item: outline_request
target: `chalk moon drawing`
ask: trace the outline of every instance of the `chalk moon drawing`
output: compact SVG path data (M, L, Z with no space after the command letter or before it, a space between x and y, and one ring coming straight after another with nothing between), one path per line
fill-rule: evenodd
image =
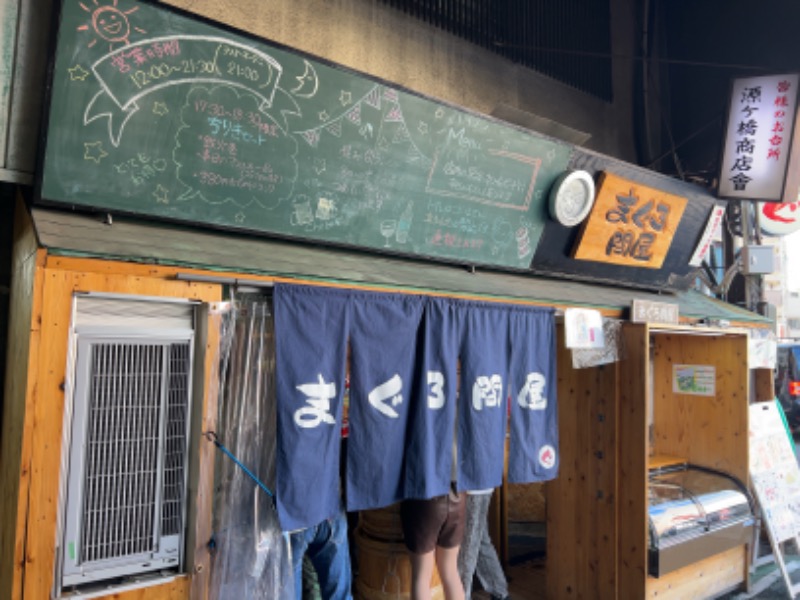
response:
M314 96L318 90L319 80L316 71L313 66L306 60L304 60L305 66L305 70L303 75L296 77L298 84L296 87L290 90L294 96L304 98L309 98Z

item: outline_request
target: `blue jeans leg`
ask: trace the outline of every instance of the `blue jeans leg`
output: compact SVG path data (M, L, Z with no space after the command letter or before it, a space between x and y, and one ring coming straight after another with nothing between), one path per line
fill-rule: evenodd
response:
M314 526L292 534L292 556L297 600L302 600L302 562L304 554L309 557L317 573L322 600L352 600L351 589L352 576L348 542L348 527L346 514L343 510L341 513Z
M291 548L291 554L294 577L295 596L296 600L302 600L302 583L303 559L310 541L316 536L317 525L303 530L294 532L290 534Z

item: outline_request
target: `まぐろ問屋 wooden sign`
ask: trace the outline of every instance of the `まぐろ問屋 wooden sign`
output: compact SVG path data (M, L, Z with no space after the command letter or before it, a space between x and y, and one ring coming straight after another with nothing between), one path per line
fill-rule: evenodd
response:
M602 174L594 207L579 236L574 251L574 258L634 267L656 269L661 267L670 247L687 202L686 198L667 193L606 172Z

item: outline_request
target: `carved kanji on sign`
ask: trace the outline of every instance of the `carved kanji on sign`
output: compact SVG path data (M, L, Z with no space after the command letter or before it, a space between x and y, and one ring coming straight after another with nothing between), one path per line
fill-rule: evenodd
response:
M574 254L574 258L644 268L661 268L686 205L686 198L672 195L605 172L601 179L594 207L581 232Z

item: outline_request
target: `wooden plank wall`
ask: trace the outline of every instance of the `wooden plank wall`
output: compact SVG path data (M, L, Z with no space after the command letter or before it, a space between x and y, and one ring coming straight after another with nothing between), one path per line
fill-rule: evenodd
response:
M647 577L647 483L648 425L647 376L649 365L648 332L646 325L626 323L623 327L623 340L625 357L619 364L619 443L617 448L619 469L618 478L617 521L619 541L618 570L618 598L643 598Z
M190 596L194 600L202 600L208 596L211 560L207 542L212 538L212 523L210 517L213 507L213 486L216 448L201 436L204 432L217 430L219 366L220 321L216 310L211 316L206 308L199 319L197 335L206 344L202 350L205 361L203 372L196 371L193 384L194 394L193 402L195 407L200 403L202 411L194 410L191 425L190 447L199 449L190 455L188 497L194 499L190 506L187 522L194 525L187 533L187 570L192 574ZM198 399L198 390L206 390L202 395Z
M14 598L36 599L49 597L53 582L60 470L61 445L64 407L64 385L73 293L89 291L108 293L187 298L214 303L220 299L221 289L219 285L186 282L167 278L173 270L132 264L61 258L48 260L44 266L37 269L37 287L33 295L42 301L34 306L31 322L40 324L40 336L49 342L38 352L33 346L30 351L31 371L28 381L36 383L28 391L23 444L22 472L28 474L27 519L17 524L16 531L17 550L14 561L14 579L22 581L22 595L14 594ZM196 469L207 479L193 485L193 489L201 496L193 499L207 513L198 519L200 531L193 534L197 540L210 528L210 502L213 450L196 448L189 454L200 457L206 462ZM167 584L162 591L165 598L187 598L190 584L185 576ZM207 573L208 556L194 556L189 571L195 573ZM135 591L114 597L137 599L144 597L145 592Z
M745 484L748 480L748 438L749 370L747 360L748 337L745 333L713 336L657 332L652 335L653 355L653 450L656 455L663 454L684 458L690 462L718 469L732 474ZM659 578L647 578L647 597L711 597L747 581L747 547L742 545ZM675 364L714 366L716 390L714 396L687 395L673 392L673 368Z
M752 372L754 380L753 387L754 385L754 402L760 402L773 400L776 396L775 392L774 369L754 369Z
M666 333L657 333L653 335L654 353L653 384L654 388L653 415L654 430L653 441L655 453L682 457L698 464L719 469L734 475L743 482L747 482L748 470L748 428L749 372L747 365L747 334L706 336ZM696 395L676 394L671 390L674 364L707 365L714 366L716 373L716 392L713 397Z
M545 485L547 502L547 570L546 581L548 598L616 598L616 529L615 506L616 499L617 395L617 367L612 365L583 369L573 369L571 351L564 346L563 328L559 326L558 363L558 383L560 458L559 477Z
M41 280L45 253L36 250L36 241L21 200L17 200L15 217L8 341L8 347L14 349L7 357L3 407L2 434L0 451L0 551L0 600L15 600L21 597L21 578L25 549L25 533L30 473L27 460L30 454L30 432L32 425L32 406L36 392L35 380L27 375L35 371L40 339L39 315L41 303Z

